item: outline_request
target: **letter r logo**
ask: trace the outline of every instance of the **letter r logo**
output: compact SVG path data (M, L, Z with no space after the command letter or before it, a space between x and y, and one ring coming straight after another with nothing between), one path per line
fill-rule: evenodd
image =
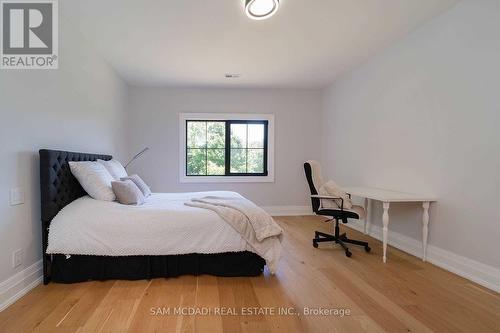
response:
M2 4L2 26L3 54L52 54L53 42L53 31L52 3L42 2L32 2L4 1Z

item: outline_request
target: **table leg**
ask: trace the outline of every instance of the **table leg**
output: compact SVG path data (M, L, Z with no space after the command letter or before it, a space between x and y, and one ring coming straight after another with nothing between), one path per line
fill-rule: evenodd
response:
M365 198L364 201L365 214L364 223L364 234L369 234L370 226L370 222L368 216L369 211L368 209L369 199L367 198Z
M383 225L383 262L386 263L387 259L386 253L387 253L388 232L389 216L388 212L390 204L389 202L383 202L383 219L382 217Z
M429 212L430 202L423 202L423 214L422 225L423 251L423 255L422 259L425 263L426 259L427 248L428 232L429 216Z

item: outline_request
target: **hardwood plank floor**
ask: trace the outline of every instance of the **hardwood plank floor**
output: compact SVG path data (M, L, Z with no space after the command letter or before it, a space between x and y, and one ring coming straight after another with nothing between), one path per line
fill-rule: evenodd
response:
M381 243L348 228L344 228L351 238L368 240L373 251L367 255L361 247L349 246L354 255L347 259L340 248L324 243L316 250L311 243L314 230L331 232L331 224L324 223L322 217L281 217L275 218L285 231L283 254L276 276L266 273L260 277L244 278L225 278L209 276L184 276L179 278L130 281L91 282L68 285L58 284L40 285L0 314L0 332L243 332L500 332L500 295L494 292L391 247L387 264L381 264ZM350 315L304 315L305 308L346 309ZM184 307L185 311L211 311L207 314L179 315L173 313L175 307ZM284 314L270 313L289 308L294 310Z

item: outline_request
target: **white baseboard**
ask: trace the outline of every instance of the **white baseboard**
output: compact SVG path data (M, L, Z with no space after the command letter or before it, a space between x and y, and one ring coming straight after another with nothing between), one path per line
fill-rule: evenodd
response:
M43 276L42 259L32 265L17 273L15 275L0 283L0 311L2 311L12 304L31 290L42 282Z
M432 245L428 245L427 252L427 261L435 265L497 292L500 292L500 269L493 267L463 256L454 253ZM389 230L389 237L388 244L403 251L420 258L422 257L422 243L419 241L401 234ZM369 236L382 241L382 227L371 224L369 232ZM364 222L359 220L349 220L349 223L345 225L363 233L364 229ZM388 254L388 262L390 262L390 251Z
M313 215L313 214L311 206L264 206L263 209L271 215L274 216L294 216L309 215Z

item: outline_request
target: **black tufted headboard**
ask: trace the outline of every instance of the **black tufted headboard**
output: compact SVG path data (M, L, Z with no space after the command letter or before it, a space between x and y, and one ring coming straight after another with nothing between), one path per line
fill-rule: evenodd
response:
M73 201L85 195L86 193L71 172L68 163L70 161L94 161L98 159L108 160L112 159L112 156L95 154L50 150L43 149L39 151L40 159L40 178L41 200L42 237L43 245L44 271L44 281L48 275L48 259L45 253L47 247L48 233L48 228L52 220L61 209Z
M49 223L61 209L73 201L85 195L86 193L71 172L68 163L70 161L94 161L98 159L110 160L113 156L52 150L44 150L39 150L40 160L40 175L41 197L41 211L42 221Z

